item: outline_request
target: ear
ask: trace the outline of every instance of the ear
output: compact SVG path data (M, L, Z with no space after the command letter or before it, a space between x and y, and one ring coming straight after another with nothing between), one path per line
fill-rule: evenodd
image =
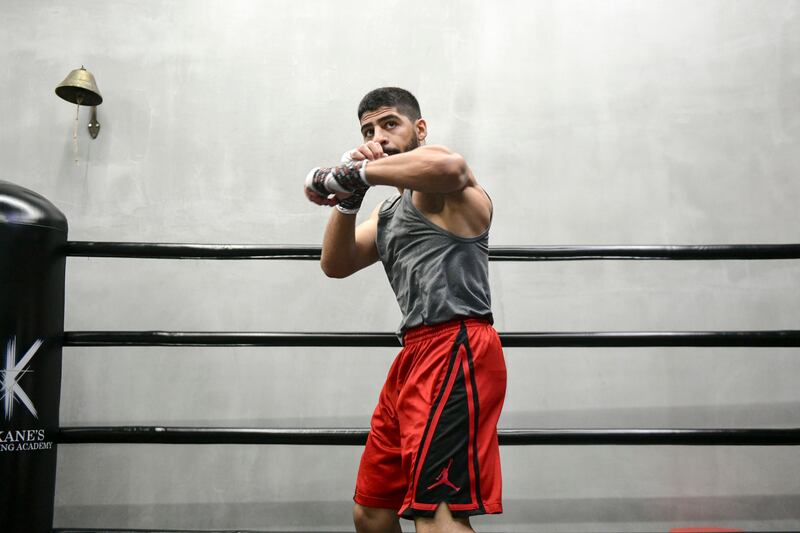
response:
M414 122L414 127L417 138L420 142L424 141L426 138L428 133L427 126L425 119L421 118Z

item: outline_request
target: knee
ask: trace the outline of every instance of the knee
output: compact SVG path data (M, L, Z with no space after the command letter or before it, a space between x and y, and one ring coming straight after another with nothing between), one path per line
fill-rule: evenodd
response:
M399 531L399 521L393 510L365 507L356 503L353 508L353 520L357 533L379 533Z
M353 521L357 532L365 532L369 530L369 523L368 510L359 504L355 504L353 508Z
M453 517L447 504L441 502L432 518L425 518L419 517L415 518L415 526L417 533L474 533L468 518L459 518Z

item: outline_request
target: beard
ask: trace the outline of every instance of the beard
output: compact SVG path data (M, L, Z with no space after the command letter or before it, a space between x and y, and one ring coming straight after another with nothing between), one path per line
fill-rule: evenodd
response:
M384 149L384 153L388 155L395 155L401 153L408 152L420 146L420 142L416 136L413 136L407 145L402 149L394 149L392 148L388 149Z

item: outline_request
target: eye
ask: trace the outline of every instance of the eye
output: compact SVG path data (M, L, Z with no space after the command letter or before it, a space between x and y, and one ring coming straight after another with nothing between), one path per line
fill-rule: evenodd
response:
M391 128L395 128L397 126L397 122L393 121L388 121L385 123L385 127L391 129Z
M372 137L374 132L372 129L368 129L364 131L363 135L364 139L368 139Z

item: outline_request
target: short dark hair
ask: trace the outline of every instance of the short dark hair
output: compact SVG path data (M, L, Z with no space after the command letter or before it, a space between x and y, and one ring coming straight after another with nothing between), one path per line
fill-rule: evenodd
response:
M365 113L379 109L383 107L394 107L413 122L421 118L421 113L419 103L412 93L404 89L395 87L382 87L371 91L364 96L358 106L358 118L361 119Z

